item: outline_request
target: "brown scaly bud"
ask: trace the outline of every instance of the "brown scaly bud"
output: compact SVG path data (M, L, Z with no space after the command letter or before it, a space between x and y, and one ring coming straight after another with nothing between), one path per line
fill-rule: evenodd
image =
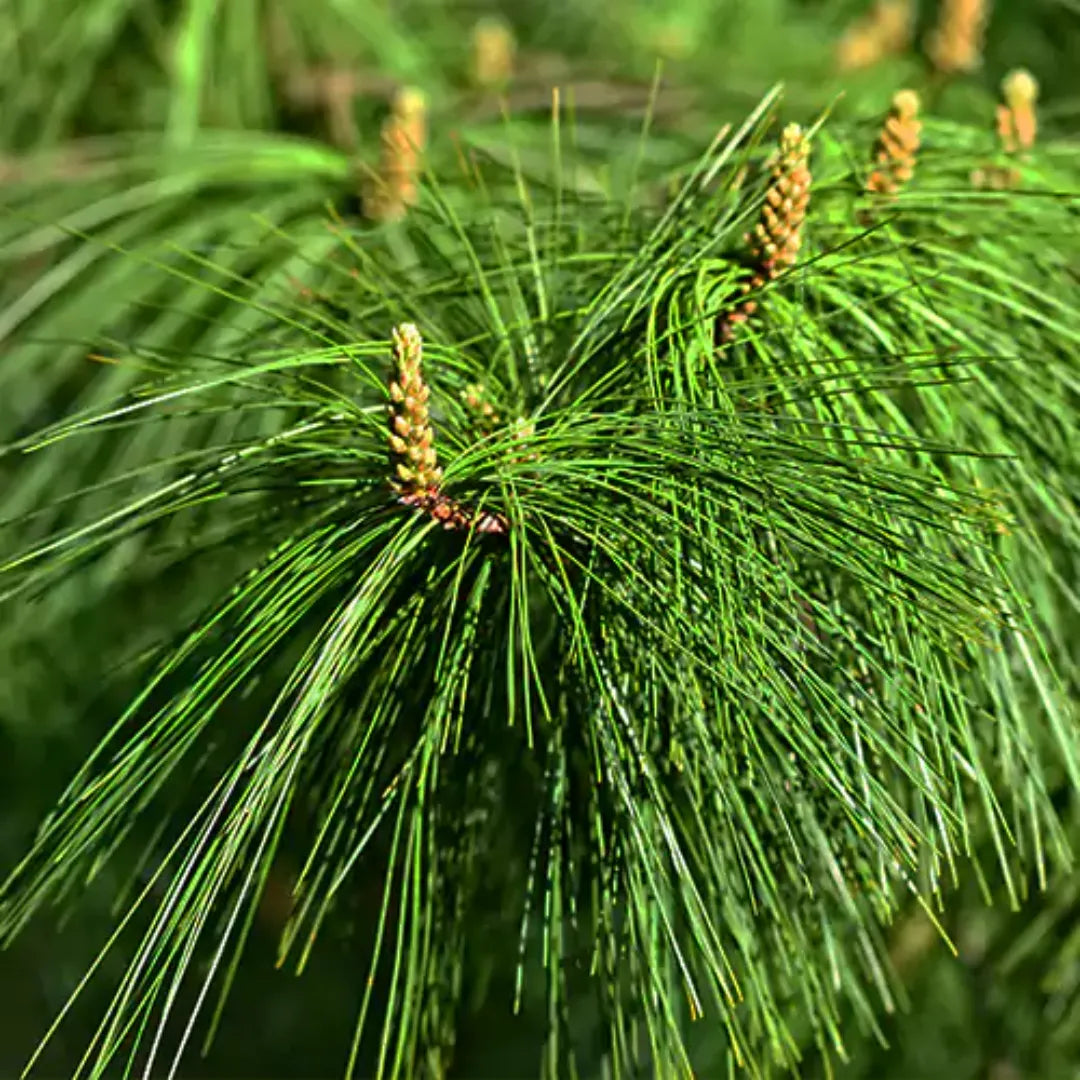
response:
M473 427L482 435L489 435L497 429L502 420L495 407L488 389L481 383L472 383L465 387L461 394L461 398L470 417Z
M503 89L511 80L514 70L516 43L513 31L505 22L497 18L483 18L476 23L472 33L472 64L471 77L474 85L483 90L493 91Z
M909 88L898 92L894 95L890 112L879 135L874 152L874 168L867 181L867 188L872 194L893 195L913 177L916 158L920 143L922 125L918 118L920 103L917 93Z
M442 475L434 445L434 432L430 419L428 405L430 390L424 379L422 369L422 341L418 328L412 324L403 324L392 331L394 370L389 386L391 404L389 408L389 443L392 474L391 485L400 496L418 496L436 492L440 486Z
M940 13L937 25L930 34L926 43L927 52L931 61L939 71L948 74L973 72L981 65L983 36L989 8L989 0L941 0Z
M1006 153L1016 153L1030 150L1034 145L1037 133L1037 118L1035 108L1039 92L1039 84L1031 73L1023 69L1015 69L1006 76L1002 84L1003 104L997 107L997 127L1002 146Z
M427 110L424 95L414 88L403 88L395 95L390 114L382 125L380 141L381 147L379 168L365 195L365 211L371 219L381 222L399 220L418 199L418 182L422 156L427 140Z
M842 36L837 46L837 64L841 71L849 71L870 67L888 56L904 52L909 47L913 35L915 10L913 0L878 0L871 11L864 17L855 21Z
M790 124L782 131L779 149L771 164L772 181L766 192L760 219L753 232L746 235L753 275L740 289L744 294L762 286L795 264L802 242L803 228L810 197L812 177L809 167L810 142L799 124ZM757 311L757 301L745 300L719 321L718 330L722 340L731 340L734 325L744 322Z

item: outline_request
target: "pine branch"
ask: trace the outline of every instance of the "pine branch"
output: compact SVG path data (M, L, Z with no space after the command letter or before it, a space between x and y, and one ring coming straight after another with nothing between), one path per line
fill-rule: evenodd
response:
M107 603L132 571L113 551L137 552L148 589L177 555L245 535L244 566L207 588L202 614L169 620L139 689L67 790L0 892L0 936L7 942L46 906L72 899L104 858L120 859L169 813L178 827L157 845L122 925L145 927L79 1075L101 1076L125 1059L145 1075L174 1071L201 1015L215 1026L285 831L301 856L279 961L303 966L351 895L369 914L351 1072L404 1076L447 1071L470 957L483 949L516 984L516 1005L547 1017L546 1072L564 1076L582 1056L569 1020L587 999L597 1003L610 1067L681 1075L697 1064L690 1023L704 1016L734 1059L760 1072L842 1044L846 1010L868 1026L892 1000L882 929L910 891L934 905L956 877L998 871L1006 889L1069 858L1051 794L1078 780L1066 569L1075 546L1075 291L1056 263L1025 258L1037 229L1062 234L1073 208L1057 197L1017 198L993 209L965 190L964 128L934 127L956 137L950 155L925 153L891 220L863 229L853 209L869 140L824 134L809 206L804 135L793 133L766 193L732 182L758 156L771 99L739 133L716 142L666 209L640 190L604 203L564 186L558 128L543 184L529 184L522 164L447 182L432 172L409 215L385 228L325 226L306 181L242 255L194 247L248 215L249 190L181 228L142 215L155 183L117 219L141 244L110 234L109 201L131 187L96 188L97 222L66 189L56 196L88 239L64 241L68 272L110 243L121 294L113 311L94 311L97 275L59 295L77 335L128 339L69 400L70 418L11 436L5 456L21 483L0 562L0 591L16 629L32 626L28 598L48 606L55 629L78 604ZM800 260L721 359L712 332L739 297L736 258L755 219L758 269L768 277ZM519 934L487 933L478 918L482 882L493 881ZM279 160L276 140L263 146L273 183L320 172L293 143ZM494 387L506 420L477 431L476 386ZM194 168L160 216L171 219L206 179ZM13 235L9 251L30 253L59 238L31 230ZM333 182L348 182L343 158L318 157ZM9 366L0 372L30 402L38 391ZM188 250L184 261L159 254L166 239Z

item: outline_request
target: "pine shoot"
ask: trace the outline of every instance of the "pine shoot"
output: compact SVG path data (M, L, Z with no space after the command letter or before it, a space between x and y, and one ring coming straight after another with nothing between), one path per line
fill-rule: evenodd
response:
M401 504L424 512L449 530L468 530L474 528L481 533L504 534L509 524L501 514L476 513L442 491L442 473L434 443L434 430L429 411L430 387L424 377L422 368L423 348L420 332L414 324L406 323L392 329L393 368L389 384L389 441L390 485Z
M938 71L945 74L969 73L978 69L982 62L982 49L984 32L989 12L989 0L942 0L938 23L928 38L926 47L929 58Z
M392 474L391 485L403 500L415 500L438 492L442 477L434 444L434 433L428 406L430 391L422 373L422 340L418 328L412 324L403 324L392 331L394 370L389 386L391 404L389 408L389 440Z
M799 124L788 124L781 135L779 149L771 165L772 181L766 193L759 221L754 230L746 236L753 273L751 280L743 285L741 290L744 294L761 287L794 265L802 245L804 224L810 198L812 175L809 168L810 141ZM757 301L745 300L720 321L720 333L723 340L730 340L732 327L747 320L757 309Z
M365 213L375 222L399 221L418 200L418 182L422 157L427 141L427 110L425 96L417 89L407 87L398 91L392 104L391 112L382 125L379 169L365 194Z
M922 124L918 118L920 102L917 92L905 88L894 95L890 111L879 134L874 151L874 168L867 181L867 190L876 195L893 196L912 178L920 145Z
M997 126L1002 148L1008 155L1029 151L1033 148L1037 134L1037 117L1035 108L1039 92L1039 84L1033 75L1025 69L1014 69L1003 80L1002 93L1005 102L997 107Z
M909 47L913 35L915 10L912 0L879 0L868 14L852 23L837 45L837 64L841 71L852 71L873 66L888 56L902 53Z
M1003 103L998 105L996 111L996 128L1001 152L1006 159L1006 163L990 164L973 171L971 178L975 188L1002 190L1015 189L1021 182L1021 173L1015 162L1024 157L1033 147L1036 140L1038 127L1036 107L1039 91L1038 81L1031 73L1023 69L1013 69L1002 82Z
M503 89L512 79L515 63L516 41L512 30L503 20L495 18L483 18L476 23L472 35L472 64L471 77L475 86L486 91L497 91Z

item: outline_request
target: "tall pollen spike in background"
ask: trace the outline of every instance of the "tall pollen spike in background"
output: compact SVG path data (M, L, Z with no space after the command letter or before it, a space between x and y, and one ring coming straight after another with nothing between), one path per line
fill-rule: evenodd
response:
M1036 107L1040 86L1033 75L1025 69L1015 69L1006 76L1002 83L1002 94L1005 102L997 107L997 127L1002 146L1006 153L1012 154L1029 151L1034 147L1038 129Z
M364 206L367 216L377 222L399 221L418 199L418 180L427 139L427 108L425 95L416 88L404 87L395 95L390 112L381 129L379 166L376 176L372 178L365 193Z
M989 15L990 0L941 0L938 23L927 38L926 46L927 54L936 69L943 74L957 74L973 72L981 66L983 39Z
M914 32L915 6L912 0L878 0L871 11L851 24L838 43L836 57L838 67L843 71L853 71L873 66L889 56L903 53L910 46Z
M487 91L503 90L513 78L515 64L516 40L511 27L501 19L489 17L478 20L472 33L471 80L477 88Z
M434 444L434 432L428 409L430 390L424 379L422 371L422 338L415 324L405 323L392 330L394 370L389 385L391 404L389 408L389 444L392 473L391 485L403 501L412 501L438 493L442 477Z
M867 181L867 190L873 194L890 196L895 195L914 175L916 156L920 146L922 125L919 119L920 101L916 91L905 89L894 94L891 108L875 145L874 156L874 168Z

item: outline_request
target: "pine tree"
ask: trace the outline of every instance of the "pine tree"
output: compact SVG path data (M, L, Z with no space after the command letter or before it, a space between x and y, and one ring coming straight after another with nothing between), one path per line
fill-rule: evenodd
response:
M841 15L777 2L729 33L814 33L818 51L756 102L702 79L716 53L689 47L702 16L688 4L677 25L597 4L478 23L420 2L394 17L380 4L91 4L74 15L56 0L20 13L9 49L34 71L5 117L0 456L0 646L4 716L72 724L69 781L0 886L0 941L17 950L54 906L85 916L108 901L117 919L63 1014L83 1044L31 1062L66 1075L179 1075L213 1041L235 1072L259 1067L232 1048L270 961L334 1001L307 1069L356 1076L817 1074L904 1075L912 1059L875 1050L898 1008L933 1007L924 983L1046 970L1049 1017L1072 1014L1074 785L1077 781L1077 413L1076 144L1038 121L1030 84L995 70L995 20L946 2L928 33L910 17L838 108L810 75L844 41ZM1027 1055L1049 1074L1073 1052L1068 1022L1047 1042L1034 1005L977 1068ZM991 59L969 102L913 71L915 45L950 79ZM535 55L554 26L569 58L553 76ZM586 79L606 49L638 83ZM671 57L671 80L648 87L654 53ZM991 896L1020 914L980 911Z

